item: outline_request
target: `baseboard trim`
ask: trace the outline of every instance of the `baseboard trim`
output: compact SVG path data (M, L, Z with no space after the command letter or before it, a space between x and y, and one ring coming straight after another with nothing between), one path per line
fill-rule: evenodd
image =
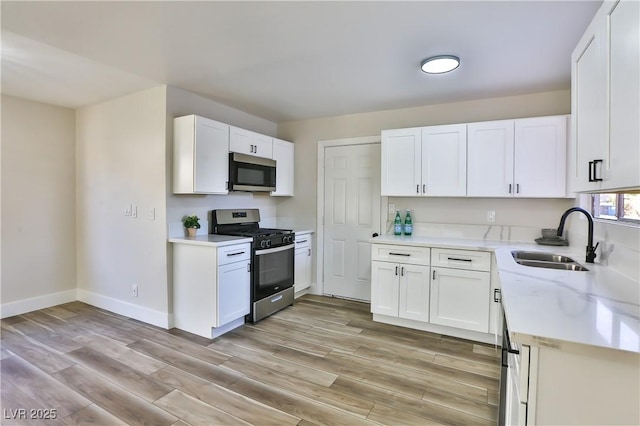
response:
M78 300L97 307L134 319L150 324L167 329L169 328L171 319L169 314L164 312L154 310L144 307L102 295L82 289L78 289Z
M12 302L4 303L0 305L0 318L5 318L30 312L37 310L42 309L61 304L72 302L78 300L78 290L75 289L44 295Z
M410 328L423 331L475 341L497 346L501 341L501 335L497 335L461 329L418 321L405 319L379 314L373 314L373 321L393 325Z

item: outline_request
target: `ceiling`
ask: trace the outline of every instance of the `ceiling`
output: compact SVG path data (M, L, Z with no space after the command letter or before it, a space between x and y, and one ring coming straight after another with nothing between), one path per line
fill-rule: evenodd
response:
M602 1L453 1L367 2L363 1L231 2L204 1L196 2L125 2L115 1L59 2L1 1L2 55L2 93L72 108L92 104L162 84L176 86L265 119L277 122L565 89L570 89L570 54ZM423 58L440 54L454 54L461 58L461 67L448 74L427 76L418 69Z

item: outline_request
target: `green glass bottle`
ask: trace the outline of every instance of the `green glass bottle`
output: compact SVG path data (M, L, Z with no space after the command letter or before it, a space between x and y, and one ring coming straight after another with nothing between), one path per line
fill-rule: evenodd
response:
M396 214L394 222L394 235L402 235L402 221L401 216L399 210L396 210Z
M405 218L404 223L404 234L410 236L412 233L412 228L413 228L412 224L412 220L409 209L407 209Z

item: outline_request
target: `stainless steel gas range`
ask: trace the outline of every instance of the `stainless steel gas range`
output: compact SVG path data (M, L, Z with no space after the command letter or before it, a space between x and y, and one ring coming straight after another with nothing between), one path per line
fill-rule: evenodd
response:
M245 319L254 323L284 308L293 304L294 296L293 282L294 278L294 245L295 235L292 230L266 228L259 228L260 214L258 209L219 209L211 211L210 234L218 234L249 237L253 238L251 249L251 312Z

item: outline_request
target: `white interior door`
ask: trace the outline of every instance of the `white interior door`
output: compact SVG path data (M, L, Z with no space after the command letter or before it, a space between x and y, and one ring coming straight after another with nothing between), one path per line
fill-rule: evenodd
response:
M324 178L324 249L323 258L324 294L360 300L369 301L371 292L371 250L369 240L374 232L380 232L380 144L366 144L326 147L324 153L325 163Z

